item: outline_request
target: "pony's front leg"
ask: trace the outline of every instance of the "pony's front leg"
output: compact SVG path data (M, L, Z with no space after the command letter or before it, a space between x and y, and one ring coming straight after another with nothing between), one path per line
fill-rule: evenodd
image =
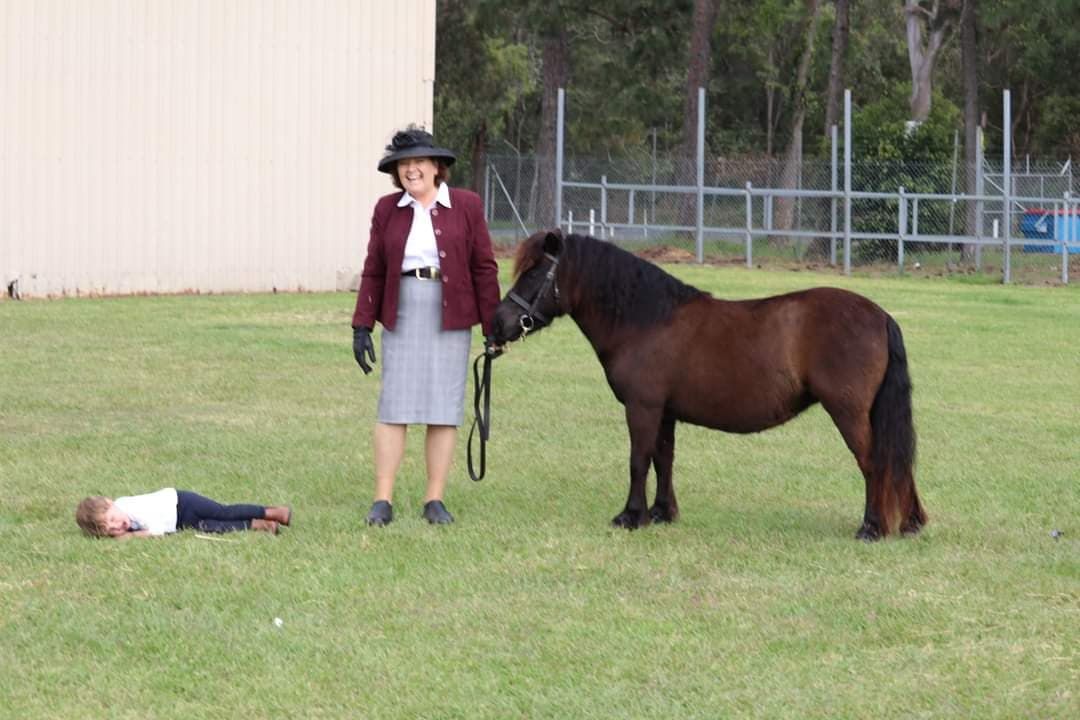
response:
M653 522L674 522L679 514L678 505L674 489L672 476L675 440L675 422L673 418L665 417L660 424L659 431L657 437L653 461L657 482L657 487L654 504L650 510L650 517Z
M628 404L626 408L626 415L631 444L630 457L630 486L628 499L623 511L612 519L613 526L634 529L647 525L651 520L647 503L645 486L648 471L654 455L658 428L660 423L660 414L640 407L634 407Z

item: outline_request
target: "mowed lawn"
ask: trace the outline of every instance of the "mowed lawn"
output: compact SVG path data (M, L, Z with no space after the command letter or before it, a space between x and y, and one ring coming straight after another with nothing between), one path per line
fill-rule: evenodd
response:
M569 318L512 348L494 367L493 428L486 480L472 484L466 475L464 428L446 502L458 521L446 529L419 520L424 482L421 432L414 430L397 486L394 524L382 530L363 526L372 486L370 437L380 376L362 376L350 354L351 293L0 301L0 718L730 718L1071 718L1080 717L1080 287L1011 287L937 279L848 279L832 275L673 265L670 272L722 298L752 297L830 283L866 294L895 315L906 336L919 438L917 481L931 523L919 537L866 544L853 539L863 508L863 480L837 432L820 407L764 435L735 436L679 425L674 475L683 517L677 524L627 532L609 527L627 497L628 440L622 413L589 346ZM74 523L73 508L85 494L135 494L168 486L195 490L221 500L292 504L295 526L276 538L255 532L209 538L193 533L124 543L84 538Z

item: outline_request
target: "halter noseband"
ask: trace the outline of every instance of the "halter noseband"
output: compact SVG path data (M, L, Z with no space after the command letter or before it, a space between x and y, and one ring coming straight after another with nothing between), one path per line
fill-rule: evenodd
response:
M556 302L559 297L558 287L555 283L555 277L558 264L558 257L545 252L544 257L551 262L547 271L544 280L533 299L531 303L512 290L506 296L525 311L519 318L519 323L522 329L523 338L533 329L537 320L548 325L552 320L537 310L541 300L545 295L549 287L553 287Z

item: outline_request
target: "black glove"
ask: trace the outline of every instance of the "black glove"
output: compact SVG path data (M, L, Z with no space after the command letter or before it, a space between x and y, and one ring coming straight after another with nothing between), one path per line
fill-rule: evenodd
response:
M368 359L373 365L376 361L375 351L371 336L371 329L364 327L353 327L353 350L356 361L365 374L369 374L373 369L368 363Z
M488 335L485 339L484 346L484 354L494 358L500 356L503 352L502 347L498 345L492 335Z

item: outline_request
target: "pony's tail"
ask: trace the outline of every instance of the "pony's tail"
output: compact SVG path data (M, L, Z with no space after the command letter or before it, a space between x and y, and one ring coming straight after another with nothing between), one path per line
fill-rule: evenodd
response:
M901 331L894 319L890 315L887 319L888 362L883 380L876 395L871 411L872 441L871 455L875 472L880 473L879 480L881 489L893 501L884 503L887 517L881 517L883 534L888 534L895 526L893 522L896 514L900 514L900 531L906 533L917 532L927 519L919 500L914 481L914 468L916 456L916 437L912 413L912 385L908 370L906 352Z

